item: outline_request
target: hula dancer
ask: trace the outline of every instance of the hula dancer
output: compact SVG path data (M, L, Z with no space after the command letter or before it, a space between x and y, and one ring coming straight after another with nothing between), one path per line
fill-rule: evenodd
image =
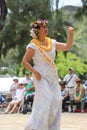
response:
M47 29L48 21L46 20L39 20L32 23L32 25L31 34L33 38L30 42L30 44L28 45L22 61L22 63L25 67L27 69L32 72L35 86L36 86L34 101L31 115L30 115L29 119L25 128L25 130L60 130L61 109L62 102L61 99L61 91L60 86L58 82L58 76L56 67L54 63L54 59L55 57L56 51L66 51L70 49L72 45L73 39L74 29L71 27L68 28L69 33L69 37L67 42L66 44L64 43L57 42L57 41L48 37L47 38L48 32L48 27ZM34 62L34 66L32 67L30 63L30 61L32 58Z

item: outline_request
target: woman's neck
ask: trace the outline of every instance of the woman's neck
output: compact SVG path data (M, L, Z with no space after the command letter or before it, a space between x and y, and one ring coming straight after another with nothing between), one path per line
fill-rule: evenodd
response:
M46 43L45 37L39 37L38 39L44 46Z
M81 84L78 84L77 87L81 87Z

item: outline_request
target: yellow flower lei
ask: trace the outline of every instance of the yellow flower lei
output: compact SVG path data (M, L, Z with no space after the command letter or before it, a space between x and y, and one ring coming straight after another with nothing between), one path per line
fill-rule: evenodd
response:
M31 40L30 43L34 43L41 48L47 51L50 51L52 48L52 39L51 39L47 37L45 37L45 40L47 44L46 46L42 45L42 43L36 38Z

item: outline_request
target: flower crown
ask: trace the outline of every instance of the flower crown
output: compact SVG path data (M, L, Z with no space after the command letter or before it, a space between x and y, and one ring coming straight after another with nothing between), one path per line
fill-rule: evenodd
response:
M46 27L48 25L48 21L46 20L40 20L33 22L31 26L33 27L31 28L39 29L42 25L42 27Z
M31 28L32 28L30 32L30 34L33 38L37 38L38 34L37 28L38 30L42 25L42 27L46 27L48 25L48 21L46 20L39 20L37 21L36 21L31 24Z

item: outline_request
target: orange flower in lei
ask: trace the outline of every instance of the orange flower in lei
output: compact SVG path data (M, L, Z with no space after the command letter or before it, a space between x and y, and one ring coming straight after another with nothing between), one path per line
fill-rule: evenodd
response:
M31 42L32 43L34 43L41 48L47 51L50 51L52 48L52 39L51 39L47 37L45 37L46 45L45 47L36 37L36 39L32 39Z

